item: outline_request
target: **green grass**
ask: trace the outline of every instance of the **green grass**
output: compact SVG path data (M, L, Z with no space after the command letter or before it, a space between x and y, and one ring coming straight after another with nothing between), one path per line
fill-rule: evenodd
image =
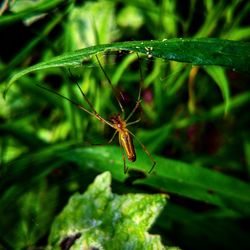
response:
M0 18L1 42L0 71L1 90L0 105L0 214L1 218L0 233L0 249L44 249L48 244L50 232L57 215L62 211L70 198L76 192L83 193L97 175L110 170L112 177L112 191L125 198L128 193L166 194L169 198L167 204L150 229L150 234L159 234L164 246L176 246L182 249L247 249L249 244L250 188L250 162L249 105L250 101L249 76L250 67L249 52L250 25L246 22L250 11L250 3L235 1L175 1L153 1L149 0L135 1L49 1L45 0L31 5L10 5ZM124 175L122 155L117 140L108 146L108 141L113 134L112 130L65 100L39 88L37 84L45 86L87 107L78 88L69 76L69 67L98 112L106 119L120 111L113 93L95 58L96 53L118 93L122 93L126 117L136 103L140 83L142 87L141 107L131 121L141 118L140 122L129 128L142 141L157 162L154 172L148 174L152 163L135 139L137 159L134 163L127 162L130 171ZM73 220L80 221L84 219L76 214ZM86 206L93 207L94 201L90 199ZM143 79L139 76L141 67Z

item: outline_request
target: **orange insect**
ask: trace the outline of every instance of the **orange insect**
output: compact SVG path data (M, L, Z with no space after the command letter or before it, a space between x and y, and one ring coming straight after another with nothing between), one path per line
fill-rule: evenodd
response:
M115 133L109 141L110 144L118 132L119 139L119 143L122 149L123 148L127 156L128 160L132 162L136 161L136 154L133 143L133 138L135 138L141 146L145 152L151 160L153 164L149 172L149 173L155 168L156 162L146 148L139 139L135 137L135 136L127 127L140 121L140 119L132 122L128 122L140 105L141 101L140 97L141 89L140 87L138 97L135 106L131 112L126 119L123 119L120 114L112 116L109 121L100 116L95 109L85 94L82 90L78 82L74 79L70 71L69 71L72 78L75 82L79 89L84 99L88 105L91 110L91 112L80 104L60 94L53 90L37 84L41 88L48 91L53 93L67 100L80 109L84 111L93 116L101 122L106 124L114 129L115 129ZM96 56L99 65L115 95L115 91L110 79L106 73L99 60L98 56ZM122 154L124 165L124 173L127 173L128 169L123 151L122 150ZM120 107L122 114L124 114L124 109L121 103L116 95L115 96L117 101ZM142 78L141 67L140 69L141 80ZM139 56L137 54L138 58L139 60Z

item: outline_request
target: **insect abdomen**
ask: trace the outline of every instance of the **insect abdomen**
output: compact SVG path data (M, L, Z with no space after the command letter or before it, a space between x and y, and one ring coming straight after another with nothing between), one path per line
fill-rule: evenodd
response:
M134 162L136 159L136 155L133 143L133 141L130 135L127 131L125 131L120 133L119 132L119 137L121 145L124 149L126 153L127 157L129 161Z

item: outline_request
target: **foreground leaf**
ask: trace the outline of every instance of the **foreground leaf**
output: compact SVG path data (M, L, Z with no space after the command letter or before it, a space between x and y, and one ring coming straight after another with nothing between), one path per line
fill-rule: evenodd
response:
M191 63L194 65L215 65L224 66L234 70L245 72L250 72L250 43L210 38L190 39L184 39L180 38L178 39L172 39L159 41L155 40L149 41L143 41L121 42L94 46L72 52L53 58L52 59L27 68L13 75L10 80L7 89L9 88L11 84L24 75L37 70L46 69L56 67L82 67L84 61L96 54L102 52L126 50L145 54L150 57L156 57L168 60L172 60L182 62Z
M165 249L162 244L158 235L151 235L146 232L150 227L166 203L164 195L130 194L120 196L112 193L110 188L111 176L110 172L105 172L97 177L93 184L90 185L87 191L83 194L76 194L72 196L68 204L54 222L49 239L49 245L48 249L111 249Z
M180 161L159 157L155 157L157 164L154 170L149 176L145 175L151 166L151 162L142 150L137 149L137 162L128 164L129 169L143 173L145 178L137 180L135 183L142 184L171 194L175 194L192 199L215 205L222 208L233 210L242 214L249 215L250 197L250 185L247 183L221 173ZM80 166L81 171L92 171L99 173L107 170L111 172L114 179L120 182L124 182L128 176L123 174L123 164L120 149L119 147L103 146L79 147L72 147L72 145L64 145L49 147L45 150L42 150L35 154L30 155L14 162L15 166L11 172L8 172L8 179L1 181L0 189L5 191L1 197L0 202L3 205L0 210L12 202L9 192L14 196L25 190L28 186L32 187L33 183L39 178L46 176L53 170L61 166L67 162L73 162ZM30 158L36 163L36 169L30 164ZM24 179L19 176L29 176L29 179ZM15 187L8 188L12 183L15 183ZM88 182L87 174L83 181Z

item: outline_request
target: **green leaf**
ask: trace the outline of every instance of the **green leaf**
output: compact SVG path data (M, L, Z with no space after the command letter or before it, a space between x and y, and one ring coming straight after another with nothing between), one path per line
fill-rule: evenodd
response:
M205 71L210 75L217 84L219 87L222 93L225 103L225 114L227 114L229 110L230 100L230 96L229 83L226 76L225 70L220 67L214 66L207 66L209 67L205 67Z
M244 149L246 162L247 170L247 178L250 179L250 138L249 138L250 136L246 135L244 135Z
M152 130L141 130L138 134L139 138L143 138L144 143L149 144L148 149L151 151L157 151L163 146L165 142L171 138L171 134L173 133L174 129L182 129L187 127L198 122L204 121L217 120L221 118L225 112L225 103L220 104L215 106L209 110L199 115L189 116L191 117L181 119L173 123L167 123L162 125L162 126ZM249 105L250 101L250 92L245 92L245 93L237 95L231 98L229 104L228 109L231 112L235 112L238 108L243 107Z
M145 178L137 180L135 183L145 184L155 189L193 199L236 211L240 213L249 215L250 197L250 185L235 178L227 176L224 174L201 167L199 167L180 161L162 158L163 157L155 157L157 164L153 172L147 176L147 172L151 166L151 162L142 150L137 149L137 159L135 163L127 163L130 171L140 171ZM123 173L123 165L121 153L119 147L103 146L82 147L74 148L70 145L65 144L60 146L47 147L46 150L35 153L14 162L15 166L11 172L8 172L8 180L2 182L1 190L6 190L0 201L1 204L8 204L11 202L9 192L16 193L20 192L39 178L45 176L54 169L67 162L74 162L79 165L82 171L95 171L95 173L106 171L110 171L114 179L123 183L128 176ZM29 165L31 157L36 164L36 168ZM16 183L14 189L7 188L11 183ZM18 176L29 176L29 180L21 178Z
M68 26L69 30L67 35L71 38L69 46L70 50L76 50L76 49L88 47L94 44L99 44L108 43L115 39L117 33L115 20L114 15L114 3L110 1L103 1L101 2L86 2L86 4L78 7L75 6L70 13L69 17Z
M123 50L131 51L145 54L150 57L155 57L182 62L191 63L194 65L215 65L224 66L234 70L245 72L250 72L250 43L211 38L189 39L184 39L181 38L177 39L165 39L161 41L151 40L153 41L143 41L121 42L94 46L72 52L53 58L52 59L27 68L17 73L12 76L6 89L5 93L12 83L22 76L31 72L38 70L56 67L82 67L84 61L90 58L91 56L101 52L106 52L112 50L118 51Z
M79 249L132 249L165 249L162 244L158 235L151 235L146 232L155 220L166 203L165 196L160 194L155 195L141 194L135 194L117 195L112 193L110 188L111 180L111 175L108 171L97 177L84 194L76 194L72 196L64 209L56 219L52 226L51 233L49 239L49 245L47 249L62 249L67 244L72 244L70 250Z
M34 184L30 190L25 193L20 193L14 198L14 202L9 203L7 209L4 211L1 210L1 214L5 216L3 220L2 218L0 230L1 235L5 235L4 239L12 249L28 249L25 247L35 245L37 241L46 235L56 211L55 212L58 201L58 187L55 187L49 190L47 188L47 184L45 182L37 184ZM9 233L5 234L6 230ZM1 244L0 245L0 249L2 249Z
M66 1L61 0L55 0L53 1L49 0L45 0L31 5L30 6L26 5L26 8L21 11L20 10L16 13L7 15L0 16L0 26L2 26L7 25L20 20L32 17L39 14L43 14L52 9L56 7L60 4Z
M180 161L158 157L154 157L157 163L157 164L153 172L145 178L136 180L135 183L144 184L163 191L172 193L211 204L226 208L229 208L239 212L249 214L250 198L250 185L232 177L224 175L224 174L201 167L199 167ZM122 160L119 147L89 147L62 153L67 160L71 161L77 157L79 162L87 161L90 168L93 166L100 171L110 170L112 173L113 178L123 182L126 177L122 171ZM151 167L151 163L145 154L142 150L137 149L137 154L138 156L136 162L128 165L130 169L142 171L146 174ZM104 166L104 162L109 163Z

